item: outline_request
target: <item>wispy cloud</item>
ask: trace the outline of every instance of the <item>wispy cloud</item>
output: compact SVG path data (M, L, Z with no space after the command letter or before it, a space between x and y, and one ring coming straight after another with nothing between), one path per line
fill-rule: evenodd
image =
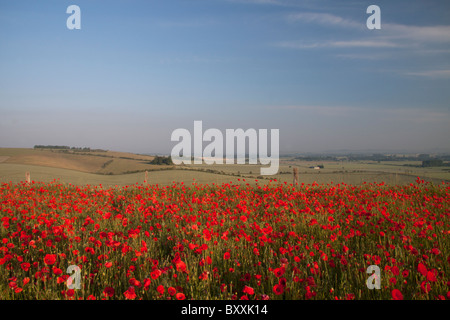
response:
M361 27L361 23L347 19L341 17L336 15L325 13L320 13L305 12L299 13L291 14L287 16L287 21L292 22L298 22L319 24L321 25L336 26L356 28Z
M367 40L367 34L360 34L365 38L357 39L327 40L321 40L311 43L296 41L286 41L275 44L277 46L287 48L305 49L322 48L353 48L357 47L364 48L407 48L424 49L431 50L436 53L443 48L432 48L433 45L450 45L450 26L445 25L429 26L420 26L406 25L391 23L382 23L382 30L376 31L381 35L375 36L371 35L370 40ZM360 30L366 32L367 30L364 22L349 19L336 15L327 13L307 12L286 15L286 21L293 23L304 23L323 26L348 28L354 30Z
M368 52L364 53L352 53L336 54L335 56L342 59L355 60L381 60L389 58L392 58L392 55L387 53L381 53Z
M299 41L289 41L279 42L275 44L275 46L287 48L302 49L325 48L382 48L394 48L401 47L401 45L394 42L389 41L380 39L375 39L373 40L357 40L335 41L309 42Z
M382 25L382 29L385 30L386 35L385 36L386 38L402 40L414 41L426 43L434 42L439 43L450 44L450 26L443 25L437 26L416 26L408 25L392 24L386 23Z
M450 78L450 69L446 69L448 70L429 70L417 72L406 72L403 74L410 76L415 76L431 78Z

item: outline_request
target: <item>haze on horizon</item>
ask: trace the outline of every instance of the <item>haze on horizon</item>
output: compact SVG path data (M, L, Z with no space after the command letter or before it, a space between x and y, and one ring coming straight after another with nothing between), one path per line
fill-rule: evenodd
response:
M280 129L280 153L332 152L340 150L402 152L450 152L450 2L443 0L416 1L272 0L194 0L154 1L22 0L12 1L0 0L0 147L32 147L36 145L64 145L143 153L168 153L176 143L169 139L176 128L193 129L194 120L202 120L204 129ZM67 7L74 4L81 8L81 30L70 30L66 27ZM368 6L373 4L381 7L381 30L369 30L366 25Z

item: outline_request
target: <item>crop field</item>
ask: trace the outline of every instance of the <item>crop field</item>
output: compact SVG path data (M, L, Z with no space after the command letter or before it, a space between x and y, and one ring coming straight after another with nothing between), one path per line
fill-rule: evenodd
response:
M414 183L402 186L389 186L383 183L354 186L344 184L328 185L313 184L293 186L287 183L259 181L208 185L197 183L173 183L165 186L137 184L111 188L89 185L79 186L57 183L0 183L0 299L19 300L37 299L174 300L280 300L392 299L419 300L450 299L450 184L431 184L417 178ZM378 274L367 274L368 267L378 269Z
M365 183L384 183L390 185L407 185L414 182L417 176L436 185L442 182L450 182L450 172L447 167L422 168L410 166L421 164L416 161L383 162L379 163L372 161L330 161L320 162L325 168L318 170L310 169L319 163L314 161L301 161L288 158L281 158L278 173L272 176L260 176L260 165L239 164L223 165L184 165L178 166L148 164L155 157L128 153L111 151L99 152L64 152L52 150L19 149L9 148L0 148L0 182L20 182L25 180L25 172L30 172L32 181L51 182L56 179L61 183L83 185L123 186L143 183L145 179L144 171L148 171L148 182L152 184L167 185L177 182L191 183L195 181L203 184L240 183L244 178L247 183L254 184L256 179L268 183L272 180L289 184L293 182L293 168L299 168L299 183L310 184L316 183L325 185L343 183L351 185L361 185Z

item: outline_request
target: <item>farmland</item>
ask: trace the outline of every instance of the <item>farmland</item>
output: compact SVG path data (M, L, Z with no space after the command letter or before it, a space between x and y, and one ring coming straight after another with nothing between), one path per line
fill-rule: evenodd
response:
M257 180L268 182L272 180L289 183L293 181L292 171L295 166L299 171L299 183L310 184L315 182L319 184L342 183L357 185L372 182L383 182L390 185L406 185L414 182L418 176L427 181L439 184L443 181L450 182L450 172L447 167L440 167L424 168L411 166L421 164L417 161L384 161L380 163L373 161L304 161L293 158L281 157L278 174L271 176L260 176L260 165L244 165L240 164L230 165L189 165L181 166L155 165L148 163L155 158L152 156L110 151L100 152L63 152L56 150L47 150L0 148L0 182L19 182L24 180L26 172L30 172L32 180L46 182L50 182L56 179L62 183L99 185L108 186L121 186L144 183L144 172L148 170L148 181L153 184L168 185L174 182L190 183L194 181L204 184L233 182L238 183L244 179L253 184ZM323 164L325 168L318 170L309 168L318 164Z
M71 300L75 299L136 300L199 300L274 300L397 299L420 300L450 299L450 216L448 172L443 168L421 168L414 162L333 161L321 162L322 170L311 169L318 163L283 157L278 175L261 177L258 165L204 165L178 166L148 164L154 157L107 151L84 153L23 149L0 149L0 252L0 300ZM369 289L366 283L368 266L378 267L380 272L380 289ZM294 166L299 169L299 185L292 186ZM79 280L69 277L74 268L78 268ZM24 182L25 172L31 172L31 184ZM148 171L148 183L144 183L144 171ZM75 280L79 287L69 287Z
M240 184L226 183L212 186L178 183L166 186L146 185L106 188L95 186L73 186L56 183L3 183L0 187L0 208L1 216L0 299L32 299L181 300L197 299L208 300L277 300L394 299L423 300L450 299L450 216L449 184L432 185L418 178L414 184L394 187L380 184L320 186L316 184L294 187L287 184ZM369 289L366 284L368 266L379 267L380 289ZM68 267L78 268L79 279L69 277Z

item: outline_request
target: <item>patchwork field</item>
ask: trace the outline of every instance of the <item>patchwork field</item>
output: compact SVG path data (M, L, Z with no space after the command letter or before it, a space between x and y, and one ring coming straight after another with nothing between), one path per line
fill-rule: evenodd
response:
M50 182L56 179L62 183L119 186L144 183L145 171L148 171L148 182L152 184L168 185L175 181L179 182L190 183L194 181L205 184L230 182L241 183L244 178L246 183L255 184L255 180L268 182L272 180L289 184L293 182L293 167L299 168L299 184L335 184L342 183L354 185L373 182L378 183L383 182L390 185L403 185L413 183L418 177L435 184L443 182L450 182L450 172L448 167L425 168L406 166L421 164L416 161L383 162L379 163L372 161L328 161L320 162L325 168L318 170L310 169L319 162L311 161L301 161L288 158L281 158L278 174L271 176L260 176L260 165L244 165L240 164L230 165L191 165L177 166L148 164L154 157L152 156L110 151L102 152L64 152L53 150L0 148L0 182L17 182L24 181L26 172L30 172L32 181Z

